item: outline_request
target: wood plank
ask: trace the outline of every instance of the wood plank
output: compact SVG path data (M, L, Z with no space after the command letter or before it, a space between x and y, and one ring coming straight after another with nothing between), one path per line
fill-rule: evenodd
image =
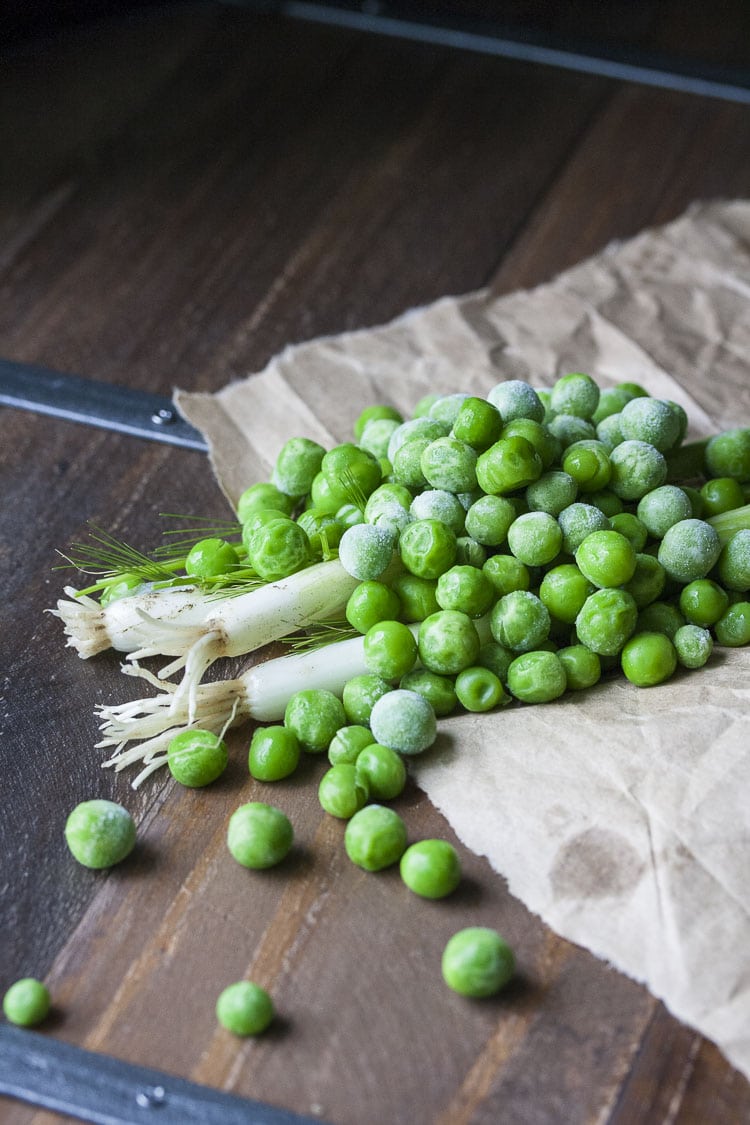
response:
M3 777L9 795L0 832L10 882L4 897L2 945L14 975L49 973L59 1013L47 1033L338 1122L621 1122L668 1107L675 1120L703 1120L715 1094L719 1123L750 1114L750 1088L714 1050L670 1017L645 990L551 933L508 894L504 882L459 845L467 878L456 897L438 905L414 899L391 871L369 878L350 865L340 849L343 825L322 814L314 794L323 763L309 758L299 776L272 788L248 781L245 758L249 729L231 736L232 765L219 784L199 794L158 777L133 794L126 778L99 769L91 706L133 695L112 655L85 664L61 649L60 624L39 611L52 603L63 576L49 572L55 549L82 535L87 518L146 548L159 532L159 511L226 511L201 456L5 410L0 416L0 461L6 493L0 554L17 565L6 568L2 617L12 756ZM500 289L534 283L615 238L670 217L705 192L747 192L747 111L576 76L212 9L192 8L78 33L43 48L56 113L29 115L23 136L10 137L25 173L0 192L0 228L13 243L0 262L0 349L7 354L155 390L215 388L255 367L291 340L382 321L411 305L492 282ZM439 980L439 954L448 935L468 920L499 926L519 951L520 979L497 1001L475 1006L447 993ZM139 821L142 844L127 863L103 876L72 867L60 837L65 814L93 791L126 802ZM237 868L223 843L226 821L235 805L263 793L290 811L300 844L280 870L259 874ZM248 972L272 988L281 1019L266 1040L241 1045L216 1028L212 1003L223 984ZM413 786L398 800L414 838L453 832ZM11 88L29 94L38 57L17 57ZM52 1119L25 1107L2 1106L9 1123ZM63 126L74 106L88 109Z

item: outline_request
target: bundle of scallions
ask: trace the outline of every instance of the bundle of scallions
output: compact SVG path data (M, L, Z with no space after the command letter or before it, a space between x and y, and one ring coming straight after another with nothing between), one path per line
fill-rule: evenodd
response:
M570 372L544 391L519 380L499 383L483 398L462 393L426 396L407 421L390 405L367 406L356 420L352 440L328 449L305 437L291 437L280 450L269 481L251 484L238 501L236 519L224 524L198 524L146 556L100 532L68 553L67 562L97 579L84 590L67 587L54 612L63 620L69 643L86 659L109 647L128 654L124 671L149 683L157 694L100 710L102 747L113 748L107 766L141 765L135 784L166 762L173 738L191 728L218 732L249 719L278 723L299 691L328 692L341 700L346 723L367 726L373 702L391 691L421 695L438 717L457 711L485 711L511 703L545 703L621 670L634 685L648 687L708 663L714 645L750 644L750 428L736 428L698 442L685 442L688 420L684 409L630 382L602 388L587 374ZM238 678L205 681L206 670L219 658L246 655L282 638L293 638L296 651L254 665ZM155 674L138 661L161 656L172 658Z

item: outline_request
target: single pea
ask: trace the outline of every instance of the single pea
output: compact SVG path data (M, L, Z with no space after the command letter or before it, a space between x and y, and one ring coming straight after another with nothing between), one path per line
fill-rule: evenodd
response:
M714 625L724 613L729 603L727 591L710 579L695 579L682 588L679 599L679 607L687 622L703 627L709 627Z
M182 785L193 788L204 787L219 778L228 765L228 753L226 744L222 738L208 730L188 729L179 733L170 740L167 750L167 766L172 776Z
M596 424L595 435L597 440L601 442L609 453L621 443L625 440L620 428L620 416L619 412L604 418Z
M339 559L346 572L361 581L378 579L387 568L393 556L394 544L394 535L390 529L363 522L348 528L344 532L339 543Z
M428 482L422 467L422 454L431 444L431 439L424 437L414 437L399 447L393 459L392 470L393 481L415 492L428 487Z
M567 472L560 470L548 470L526 488L525 497L530 511L542 511L556 517L564 509L575 501L578 491L578 487L572 476Z
M636 563L633 575L628 582L623 584L623 588L632 595L639 610L644 608L658 599L664 591L666 583L666 573L661 565L655 557L646 553L638 553L635 557Z
M611 464L607 447L597 439L584 439L568 446L564 452L562 463L563 471L570 475L580 493L592 493L606 488L611 478Z
M597 439L597 431L592 422L569 413L553 414L548 424L549 433L556 439L563 450L580 441Z
M473 447L476 451L481 452L498 440L503 423L499 410L490 401L474 396L469 396L462 402L452 428L453 436Z
M330 495L339 499L336 507L352 499L351 494L353 490L367 498L381 482L382 474L378 460L371 454L352 443L341 443L326 452L322 460L320 472L328 485Z
M373 706L370 718L370 726L376 742L404 755L420 754L432 745L437 733L436 716L428 700L417 692L399 688L381 697Z
M698 489L684 483L681 487L690 500L691 506L691 514L692 518L703 518L705 513L705 506L702 495Z
M676 631L672 640L676 651L679 664L684 667L691 669L703 667L707 662L713 650L713 639L708 629L692 624L686 624Z
M356 865L368 871L375 872L398 863L406 848L407 842L406 827L401 817L393 810L379 804L372 804L360 810L348 821L344 836L344 846L349 859Z
M447 490L453 492L467 492L475 488L477 483L476 471L477 453L470 445L450 436L435 439L426 447L420 458L420 467L425 478L433 488Z
M216 1016L220 1026L240 1037L259 1035L268 1028L274 1017L274 1005L268 993L255 983L248 981L240 981L230 985L221 992L216 1002Z
M364 511L356 505L351 503L343 504L336 512L335 517L336 522L342 526L342 531L349 527L366 521Z
M498 410L504 422L508 422L514 419L527 418L539 422L543 421L545 412L544 407L535 389L529 384L522 380L506 380L495 385L489 392L487 396L488 401Z
M236 569L239 563L239 556L234 546L222 538L206 538L201 540L193 546L186 557L185 568L187 575L198 578L209 578L224 575Z
M600 657L581 643L560 648L557 652L557 656L564 669L566 680L567 690L581 690L591 687L599 681L602 670Z
M425 839L410 845L403 854L400 861L400 875L405 885L415 894L423 898L434 900L445 898L457 888L461 878L461 866L457 851L448 841L437 839Z
M45 984L34 978L29 977L20 979L13 983L4 994L3 1001L3 1012L8 1021L18 1026L25 1027L33 1027L39 1024L47 1017L51 1004L50 994Z
M259 528L251 537L248 546L248 554L251 565L265 581L274 581L286 577L308 565L311 560L310 542L303 528L292 519L275 519Z
M487 559L482 568L485 574L491 582L498 596L502 596L516 590L528 590L531 585L531 575L526 565L512 555L494 555Z
M300 745L297 736L290 728L280 725L272 725L257 728L253 734L248 751L248 766L250 775L258 780L268 782L278 781L291 775L297 768L300 757Z
M750 589L750 529L745 528L735 532L722 548L717 565L717 574L724 587L728 590L738 592L744 592Z
M500 439L478 457L476 464L477 481L484 492L493 495L505 495L528 485L540 477L544 468L542 460L532 444L524 437L512 436Z
M467 614L453 610L441 610L427 618L419 625L418 638L418 653L420 661L427 669L442 675L454 675L474 663L479 652L480 644L479 636L473 621Z
M721 477L708 479L699 490L704 504L704 512L705 518L740 507L744 504L744 494L740 484L734 477Z
M308 538L311 558L322 559L328 559L332 558L346 528L336 515L319 511L315 509L308 509L301 513L297 520L298 526L303 529ZM242 535L251 525L246 524ZM253 532L247 540L249 545Z
M440 520L428 519L411 522L403 529L400 539L400 548L401 560L408 571L420 577L436 579L454 564L456 553L456 534Z
M450 428L440 421L426 416L419 416L406 421L394 432L389 443L387 455L389 461L395 466L398 453L405 444L413 440L430 442L447 434Z
M332 816L342 819L348 819L366 804L370 794L362 776L357 771L354 763L339 763L330 767L319 780L318 796L321 807Z
M253 511L260 509L278 509L290 517L295 505L294 498L283 493L276 486L269 482L259 482L250 486L241 494L237 503L237 513L238 519L241 524L245 523Z
M598 508L610 521L614 517L624 512L624 502L609 489L607 488L586 493L587 502Z
M631 543L636 553L642 552L648 540L648 530L633 512L623 512L610 516L611 529L625 536Z
M714 629L717 643L723 646L732 647L744 646L750 643L750 602L746 601L732 603L715 624Z
M346 713L342 701L330 691L323 689L303 689L293 693L286 706L284 717L284 725L295 733L303 749L309 752L318 753L326 751L337 730L347 723Z
M458 392L449 394L439 395L431 405L428 413L430 418L435 418L450 427L454 425L457 417L463 404L469 396L466 392Z
M437 717L441 717L451 714L456 708L458 702L453 679L449 677L432 672L424 668L417 668L401 678L399 687L405 690L414 691L424 696L432 707Z
M551 468L559 461L562 449L562 443L551 431L549 426L530 418L516 418L506 423L501 432L500 439L515 438L522 438L530 444L537 454L541 462L542 472Z
M636 514L652 537L662 539L670 527L682 520L692 518L692 503L684 490L676 485L667 484L658 487L645 494L638 502Z
M596 382L586 373L573 372L560 377L552 386L550 403L552 411L557 414L570 414L588 420L592 419L599 403L600 395L600 390Z
M482 645L477 660L477 664L488 669L494 673L504 686L507 682L507 674L510 664L517 654L493 640Z
M493 639L503 646L515 652L526 652L537 648L548 639L550 628L550 616L547 608L538 596L529 591L513 591L499 599L491 611L490 626Z
M564 563L548 570L540 583L538 595L552 617L567 624L573 624L586 599L596 588L592 582L582 574L578 566L572 563Z
M379 801L393 799L400 795L406 785L407 771L402 758L397 752L389 747L374 742L362 749L355 763L356 775L371 797Z
M443 573L437 580L436 597L440 608L444 610L456 610L472 617L479 617L488 611L496 596L493 585L481 569L465 565L453 567Z
M392 685L382 677L374 674L367 673L352 677L344 686L342 693L342 700L347 724L368 726L372 709L376 701L393 689Z
M364 660L369 672L380 676L389 681L397 680L413 668L417 658L417 641L408 626L395 620L386 620L373 625L364 636L363 646Z
M594 531L584 539L576 551L575 556L576 565L587 579L599 588L623 586L632 578L636 568L636 554L629 540L618 532L610 530Z
M387 458L387 452L392 435L401 423L395 419L383 418L374 418L367 423L359 439L359 444L362 449L379 459Z
M397 537L411 520L409 509L412 499L412 494L408 489L394 482L386 482L381 485L368 497L364 511L365 522L391 531Z
M293 437L283 445L277 456L272 475L272 483L283 493L296 499L301 498L310 492L313 480L321 468L322 461L326 451L322 445L306 437Z
M563 535L562 548L565 553L573 555L586 537L593 532L610 529L610 521L601 510L593 505L578 501L565 508L559 515L558 522Z
M624 440L610 452L610 462L612 473L610 484L611 490L623 500L639 500L647 493L663 484L667 474L667 463L662 453L654 446L644 441L636 440Z
M126 809L117 803L103 799L93 799L79 804L72 810L67 819L64 831L66 842L73 857L85 867L96 869L108 868L124 860L132 851L136 841L136 828L132 817Z
M587 598L575 621L576 630L579 641L601 656L613 656L620 652L624 644L634 631L638 620L638 611L634 598L626 591L615 588L604 588L598 590Z
M504 543L510 526L516 517L515 506L505 497L484 495L475 500L466 512L465 521L465 531L474 539L482 545L494 547Z
M274 806L261 802L249 802L238 807L229 819L227 838L228 849L236 861L244 867L257 870L266 869L278 864L288 855L293 842L293 829L290 821L282 811Z
M508 546L515 557L528 566L543 566L549 564L561 551L563 540L563 533L555 517L541 511L534 511L519 515L508 530Z
M458 536L456 543L456 552L455 565L462 566L470 566L478 569L482 568L488 556L487 549L469 536Z
M509 692L523 702L532 703L550 702L563 694L568 686L564 667L556 653L544 650L537 650L523 653L513 660L508 668L507 687Z
M436 593L437 587L437 579L423 578L405 571L395 577L393 581L392 588L400 600L401 605L400 616L407 623L415 623L423 620L431 614L439 610Z
M706 577L717 561L721 552L721 544L715 529L706 521L694 519L684 519L669 528L661 541L657 556L669 577L686 584L696 579Z
M358 724L352 724L340 728L334 736L328 748L328 759L331 765L336 765L342 763L354 763L362 749L375 741L371 731L365 726Z
M358 416L353 427L353 432L356 440L359 441L368 423L374 420L385 419L395 421L400 424L404 421L403 416L397 409L389 404L371 404L363 409Z
M376 580L361 581L348 599L345 611L346 620L362 635L379 622L396 619L401 612L401 603L397 594L390 586Z
M455 684L455 690L458 700L467 711L478 713L486 712L506 701L502 683L498 676L491 670L481 665L475 665L461 671L456 677Z
M677 666L677 654L674 644L665 634L656 632L639 632L630 638L623 647L621 654L621 665L624 673L629 681L640 687L654 686L664 682L672 676Z
M442 957L442 974L447 986L461 995L473 998L483 998L495 995L507 985L515 973L515 959L512 949L496 930L485 927L469 927L454 934L445 946Z
M711 477L733 477L741 483L750 482L750 428L735 428L713 436L708 441L705 452L706 467Z
M634 396L630 391L622 386L618 385L611 387L607 387L600 390L599 400L591 420L597 424L607 417L620 412L625 404Z
M431 519L436 519L447 525L457 536L461 535L465 528L465 521L466 513L457 495L444 489L428 488L415 496L410 506L410 514L414 520Z
M667 602L656 600L645 607L638 613L637 632L657 632L663 634L672 640L677 630L685 624L685 620L677 606Z
M647 443L662 453L668 452L679 442L681 427L681 420L667 401L648 397L638 397L627 402L620 413L620 429L626 441L634 440Z

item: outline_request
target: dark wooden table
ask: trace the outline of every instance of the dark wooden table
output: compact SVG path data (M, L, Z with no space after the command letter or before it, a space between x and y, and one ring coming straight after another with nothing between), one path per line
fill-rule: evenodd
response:
M63 647L60 623L48 614L65 580L56 551L85 536L88 520L145 549L159 539L162 512L227 515L204 455L8 408L0 411L3 690L1 987L24 974L48 979L56 1013L40 1034L337 1123L734 1123L750 1119L750 1087L706 1040L676 1021L642 988L553 934L511 897L485 862L461 850L468 879L457 896L439 905L411 899L395 873L367 879L342 856L342 824L322 814L315 795L318 761L273 791L295 819L300 848L282 870L251 878L226 856L224 826L235 805L267 790L247 778L247 730L231 736L231 768L210 791L179 789L161 773L134 793L128 776L100 770L93 706L132 695L112 654L84 663ZM542 281L616 239L677 216L691 201L750 193L750 108L727 101L252 13L231 7L194 3L86 24L10 45L0 58L0 355L149 391L213 390L260 367L288 342L385 321L406 308L489 284L505 291ZM438 979L441 943L467 919L501 927L519 952L520 980L499 1000L476 1006L449 995ZM71 806L96 794L122 801L139 821L142 844L128 861L104 877L71 863L61 830ZM212 1005L220 988L249 974L272 990L281 1018L264 1040L241 1043L216 1029ZM677 5L663 5L661 19L641 30L657 48L704 34ZM412 786L398 802L415 836L453 833ZM13 1124L54 1119L21 1103L0 1100L0 1120ZM717 19L707 50L737 52L736 36Z

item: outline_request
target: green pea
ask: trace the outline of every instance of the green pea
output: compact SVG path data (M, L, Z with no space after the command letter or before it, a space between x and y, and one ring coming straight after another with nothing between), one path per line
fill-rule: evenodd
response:
M624 673L629 681L640 687L654 686L664 682L671 677L677 666L677 654L674 644L665 634L656 632L639 632L630 638L623 647L621 654L621 665Z
M324 689L302 689L291 696L287 704L284 716L284 725L294 732L303 748L308 752L317 753L326 751L337 730L347 722L345 709L342 702L331 692Z
M215 577L226 574L236 568L239 563L239 557L235 548L228 542L219 538L207 538L201 540L193 546L187 555L185 565L186 572L190 577L205 578Z
M379 459L387 458L387 452L392 435L401 423L395 419L383 418L375 418L368 421L362 433L358 443L367 452Z
M704 514L706 518L740 507L744 504L744 497L742 487L734 477L720 477L710 479L704 483L700 490L700 494L704 505Z
M477 458L476 473L478 483L485 493L495 495L505 495L528 485L541 476L544 466L541 458L533 446L526 438L513 436L500 439Z
M686 623L677 606L661 601L654 601L639 612L637 623L637 632L655 632L662 633L671 640L679 628Z
M576 564L583 575L598 588L621 586L630 581L636 569L636 554L629 540L618 532L610 530L594 531L584 539L576 551L575 556Z
M418 634L418 653L421 663L430 671L443 675L452 675L475 663L480 647L479 635L471 618L462 612L453 610L441 610L427 618L420 624Z
M561 448L565 449L578 442L586 440L596 440L597 434L595 426L589 421L569 413L561 413L553 415L548 424L548 430L559 443Z
M495 674L502 684L507 684L507 674L510 664L517 654L493 640L482 645L477 660L477 664L487 668Z
M734 533L723 547L718 560L717 569L718 576L726 589L737 592L744 592L750 589L750 529L742 529Z
M373 404L364 408L358 416L354 424L353 431L356 440L359 441L368 423L374 420L385 419L395 421L400 424L403 422L403 417L399 411L394 407L388 404Z
M562 546L565 553L574 555L578 548L587 536L593 532L610 529L610 521L601 510L593 505L581 502L575 502L563 510L558 517L558 522L562 532L563 538Z
M638 611L634 598L626 591L614 588L604 588L597 591L587 598L575 621L575 626L579 641L601 656L613 656L620 652L626 641L635 630L638 619Z
M631 543L636 553L643 552L648 539L648 530L635 514L630 512L621 512L610 517L611 529L625 536Z
M550 403L552 411L557 414L570 414L588 420L592 419L599 404L600 392L598 385L589 375L583 373L575 372L564 375L557 380L552 387Z
M216 1002L216 1017L222 1027L240 1037L253 1036L260 1034L267 1029L274 1017L274 1005L268 993L255 983L248 981L241 981L230 985L221 992Z
M611 490L623 500L639 500L648 492L664 483L667 473L667 463L662 453L650 443L639 440L624 440L610 452L610 462L612 473L610 484Z
M422 753L432 745L437 733L436 716L428 700L417 692L399 688L381 697L373 706L370 717L370 726L376 742L402 754L409 755Z
M463 532L465 527L465 510L457 495L444 489L430 488L423 491L415 496L410 506L410 514L414 520L431 519L436 519L445 524L459 537Z
M620 428L620 413L618 412L604 418L596 424L595 437L599 440L609 453L621 443L625 440Z
M721 645L731 647L739 647L750 643L750 601L740 601L730 605L714 626L717 643Z
M346 763L353 764L363 748L373 743L375 739L371 732L367 727L357 724L351 724L339 729L329 745L328 752L328 759L331 765Z
M373 626L379 622L396 618L400 615L401 604L397 593L387 585L375 580L360 582L348 599L345 611L346 619L358 632L365 634Z
M505 542L508 530L517 514L514 505L505 497L484 495L474 501L466 512L465 523L466 532L479 543L488 546L498 546Z
M436 593L437 587L437 579L422 578L406 571L396 576L392 584L392 589L399 599L401 604L400 616L407 623L415 623L423 620L431 614L439 610Z
M426 416L418 416L405 422L394 432L389 443L387 458L395 466L398 452L406 443L414 440L430 442L446 434L450 428L440 421Z
M277 457L272 476L272 483L283 493L296 499L304 496L310 492L314 478L320 470L325 451L322 445L306 437L293 437L283 445Z
M542 471L549 469L559 460L562 448L561 442L551 431L549 427L536 420L529 418L515 418L504 425L500 435L500 439L517 438L522 438L532 446L541 460Z
M397 536L411 520L409 509L412 499L412 494L408 489L394 482L386 482L378 487L368 498L364 511L365 522L391 531Z
M718 535L713 527L705 521L694 519L685 519L671 526L666 532L659 547L657 557L669 576L682 584L686 584L696 579L706 577L717 561L721 552L721 545Z
M398 863L406 847L407 841L406 827L401 817L393 810L379 804L372 804L360 810L348 821L344 836L345 850L350 860L356 865L368 871L375 872Z
M412 892L420 897L433 900L445 898L457 888L461 878L461 866L457 851L448 841L437 839L425 839L410 845L403 854L400 861L400 874L404 883Z
M399 687L405 690L415 691L424 697L431 705L437 717L441 717L451 714L455 709L458 702L453 679L451 677L438 674L423 668L418 668L408 673L400 679Z
M586 498L588 502L598 508L609 518L611 523L613 517L623 513L624 507L623 501L618 497L609 489L603 489L586 493Z
M432 441L421 454L420 465L424 477L433 488L447 490L453 492L469 492L477 486L476 468L477 452L469 445L454 437L446 436Z
M103 608L112 602L139 592L144 586L142 578L138 575L132 574L125 574L109 582L100 595L100 603Z
M369 793L370 797L380 800L391 800L399 796L405 787L407 775L406 768L402 758L397 752L389 747L374 742L362 749L356 760L355 768L357 778Z
M582 690L594 686L600 679L602 670L600 657L581 643L560 648L557 652L557 656L564 669L566 680L567 690Z
M559 470L548 470L526 488L525 497L530 511L542 511L555 516L575 501L579 489L570 473Z
M511 662L508 670L507 683L508 691L514 696L525 703L538 703L549 702L559 697L565 692L567 685L565 669L556 653L543 650L522 653Z
M502 426L502 419L497 407L487 400L470 395L462 403L453 425L453 436L471 446L480 453L498 440Z
M607 417L620 412L622 408L631 398L636 396L622 385L612 386L614 387L601 388L598 405L592 416L592 421L597 424Z
M493 639L506 648L516 652L525 652L537 648L547 640L550 628L550 616L547 608L538 596L529 591L513 591L499 599L491 611L490 626Z
M469 536L458 536L456 543L456 553L455 564L459 566L470 566L478 569L482 568L487 558L487 551L485 547Z
M393 459L392 474L394 481L407 488L416 491L426 488L428 483L422 467L422 456L424 452L431 444L431 439L424 437L413 437L398 448Z
M666 401L648 397L638 397L631 400L624 405L620 414L620 429L626 441L633 440L645 442L652 446L660 452L665 453L672 449L679 441L681 428L681 420L670 404Z
M639 553L635 555L636 563L633 575L629 581L623 584L623 588L632 595L639 610L644 608L658 599L664 590L666 582L666 573L661 565L654 556L644 553Z
M244 524L250 516L252 512L261 509L277 509L290 516L294 508L295 502L294 498L283 493L273 483L259 482L252 485L241 494L237 504L237 515L240 523Z
M705 463L711 477L732 477L742 483L750 481L750 428L735 428L713 436L708 441L705 452Z
M291 775L297 768L300 757L300 745L296 734L287 727L278 725L257 728L251 739L248 755L249 774L258 780L269 782L281 780Z
M453 426L460 411L461 407L469 396L463 392L439 395L429 408L429 417L437 419L449 427Z
M436 579L454 564L456 553L456 534L440 520L427 519L412 522L403 529L400 539L400 548L401 560L409 572L423 578Z
M346 527L338 518L338 512L334 514L323 512L316 509L308 509L301 513L297 520L298 526L303 529L308 538L311 556L318 558L331 558L342 537ZM250 544L253 532L249 530L252 521L243 528L243 536L249 531L246 543Z
M529 590L531 583L531 575L526 565L512 555L495 555L487 559L482 568L492 584L497 595L502 596L516 590Z
M493 585L483 571L472 566L454 566L442 574L437 581L436 596L440 608L446 610L457 610L471 617L479 617L488 611L495 598L495 591Z
M445 946L442 957L442 974L447 986L461 995L473 998L483 998L495 995L507 985L515 973L515 959L512 949L496 930L485 927L469 927L454 934Z
M132 816L123 806L108 800L94 799L79 804L72 810L67 819L64 831L66 842L73 857L85 867L96 869L108 868L124 860L133 850L136 840L136 829Z
M679 607L687 622L704 627L709 627L714 625L724 613L729 603L727 591L710 579L695 579L682 588L679 599Z
M690 499L683 489L675 485L667 484L654 489L644 495L637 504L637 516L646 528L648 533L655 538L662 539L670 527L682 520L692 518L692 505Z
M538 596L553 618L567 624L573 624L586 599L597 588L582 573L576 564L566 563L552 568L546 572L540 584Z
M606 488L611 478L611 464L607 448L602 442L594 439L588 439L573 443L566 448L562 462L563 471L570 475L581 493L594 493Z
M327 451L322 459L320 472L328 485L331 495L338 498L337 507L350 500L352 487L365 496L369 496L381 482L382 474L377 458L363 449L350 443L342 443Z
M515 557L528 566L542 566L551 562L560 552L563 542L563 534L559 524L553 515L541 511L535 511L519 515L508 530L508 546Z
M411 670L416 662L417 654L417 641L408 626L398 621L390 620L380 622L372 626L365 635L363 644L364 660L370 673L378 675L389 681L396 680Z
M219 736L208 730L189 729L179 733L170 740L167 750L167 766L173 777L184 786L194 788L204 787L219 778L228 765L228 754L226 744Z
M496 674L486 667L479 665L475 665L463 670L456 676L455 685L455 690L458 700L467 711L478 713L486 712L506 701L502 683Z
M713 650L713 641L709 630L693 624L687 624L677 629L672 639L676 651L679 664L687 668L694 669L702 667L706 664Z
M237 862L247 868L261 870L277 865L288 855L293 842L293 828L287 816L277 807L261 802L251 802L238 807L230 818L227 835L228 849Z
M342 701L347 723L357 725L369 725L371 712L375 702L387 693L393 690L393 686L381 676L367 673L352 677L344 686L342 694Z
M391 529L370 524L364 523L347 528L344 532L339 543L339 558L342 565L349 574L361 581L376 580L384 573L393 558L394 535Z
M3 998L3 1012L8 1021L18 1026L25 1027L34 1027L41 1023L48 1015L51 1003L50 995L47 987L40 981L31 977L18 980L9 987Z
M514 419L526 418L541 422L544 418L544 407L537 393L531 385L522 380L508 380L499 383L490 390L487 396L488 401L498 410L504 422L508 422Z
M286 577L308 565L311 560L310 542L303 528L292 519L275 519L259 528L251 537L248 546L249 559L252 566L264 581L274 581Z
M330 767L323 775L319 783L318 796L322 808L332 816L342 819L348 819L366 804L369 797L369 789L356 769L355 764L342 762Z

